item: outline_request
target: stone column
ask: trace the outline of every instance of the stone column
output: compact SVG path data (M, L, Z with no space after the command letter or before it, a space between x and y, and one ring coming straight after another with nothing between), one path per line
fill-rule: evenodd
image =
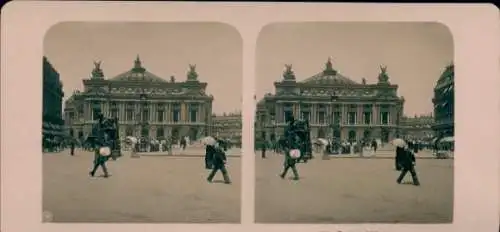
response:
M316 113L317 115L316 110L316 103L311 103L310 110L311 111L310 114L310 124L316 124Z
M359 103L357 106L357 123L362 125L363 123L364 125L363 108L364 110L363 105L364 104Z
M84 101L83 112L83 116L82 114L84 121L85 121L89 120L89 116L88 118L89 112L88 112L90 108L89 106L89 102L88 101Z
M373 124L375 125L379 125L380 124L379 117L380 116L379 105L378 103L374 103L373 106L373 112L372 110L373 118L372 116L373 120Z
M181 120L179 121L184 122L188 121L186 119L186 104L187 103L183 102L181 104Z
M172 109L171 104L170 102L166 102L165 105L164 112L165 118L164 116L164 121L168 123L170 122L170 115L172 114L171 111Z
M157 118L156 103L150 103L149 106L149 112L150 110L149 117L149 121L151 121L155 123L157 123Z
M341 118L342 124L347 124L348 122L348 110L349 104L343 103L341 104L342 110L342 120Z
M275 103L275 122L277 123L281 123L282 121L282 114L281 103Z
M298 119L302 116L300 114L301 110L300 103L293 103L293 110L294 118Z

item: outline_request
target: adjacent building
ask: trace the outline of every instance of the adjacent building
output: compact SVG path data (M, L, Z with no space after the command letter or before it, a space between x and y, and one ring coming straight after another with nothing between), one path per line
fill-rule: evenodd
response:
M43 113L42 112L43 121L42 130L44 137L64 136L64 121L62 115L63 99L64 95L63 90L63 85L60 79L60 75L46 57L44 55L43 60L43 101L42 105Z
M331 138L344 141L358 141L364 139L380 139L386 143L395 137L399 137L399 125L403 110L404 99L398 96L398 86L390 83L386 67L381 67L381 71L378 76L378 82L374 84L368 84L365 79L359 83L343 75L333 68L332 62L329 58L322 71L307 78L299 78L304 80L298 82L291 65L286 65L282 80L274 83L275 94L268 93L257 104L255 128L256 144L263 140L276 140L277 136L283 133L284 127L291 118L298 118L309 120L311 127L311 138Z
M240 111L236 113L224 113L221 115L213 115L212 123L214 124L212 129L214 133L218 138L222 138L229 139L234 145L241 146L242 140L242 115Z
M402 137L410 139L426 141L430 141L434 136L434 132L432 126L434 123L434 118L432 114L427 115L416 115L412 117L403 116L401 120L401 131Z
M438 138L454 136L454 64L449 64L445 69L438 80L434 89L434 97L432 101L434 105L434 124L432 128Z
M148 71L138 56L130 69L112 78L106 78L101 67L101 62L94 62L95 67L92 71L90 78L83 80L84 90L74 92L67 101L64 109L66 122L70 134L77 138L86 138L91 131L91 126L95 121L98 113L102 112L105 116L119 119L119 137L131 136L160 139L171 138L176 141L183 136L189 136L192 141L211 133L211 118L213 96L206 93L207 83L199 81L195 65L190 65L187 74L187 78L183 81L176 81L175 77L171 76L169 81Z

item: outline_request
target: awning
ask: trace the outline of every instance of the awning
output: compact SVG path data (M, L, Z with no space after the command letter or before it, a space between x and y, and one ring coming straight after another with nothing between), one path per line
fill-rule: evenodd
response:
M448 136L450 137L444 137L444 138L439 141L441 142L454 142L454 137L452 136Z
M43 134L50 135L65 135L67 134L62 131L54 130L43 129L42 132Z

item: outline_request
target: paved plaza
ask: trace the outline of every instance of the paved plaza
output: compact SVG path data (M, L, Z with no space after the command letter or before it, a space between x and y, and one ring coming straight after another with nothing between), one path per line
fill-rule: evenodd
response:
M394 159L388 159L389 153L380 156L381 158L332 158L328 160L322 160L319 156L305 164L300 162L297 166L301 178L298 182L290 179L293 175L290 169L286 180L281 179L278 175L282 171L283 156L272 153L268 154L268 158L261 160L259 151L256 155L256 192L255 219L257 223L448 223L452 222L453 208L453 159L442 160L425 158L417 159L417 172L422 185L418 187L411 185L411 177L409 172L404 181L409 184L397 185L396 180L399 174L394 168ZM429 155L421 154L422 158Z
M93 153L77 150L75 156L70 156L67 150L60 153L43 154L43 210L51 214L53 222L92 222L167 223L240 223L241 158L235 157L228 158L228 170L233 182L230 186L223 183L221 173L217 174L212 184L205 181L209 171L204 169L204 160L196 155L192 157L166 156L143 156L139 158L131 158L128 153L116 161L110 160L107 164L111 176L108 178L96 177L102 173L100 169L94 177L89 177L88 173L93 161ZM190 154L189 149L183 153ZM201 152L192 150L196 154Z

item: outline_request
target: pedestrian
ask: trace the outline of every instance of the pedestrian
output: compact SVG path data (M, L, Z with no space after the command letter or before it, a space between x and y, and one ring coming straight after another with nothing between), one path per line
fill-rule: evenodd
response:
M205 151L205 168L208 169L212 169L212 162L215 151L215 147L212 145L208 145L207 143Z
M71 140L70 143L70 155L73 156L74 156L75 145L75 141L73 140Z
M401 171L402 168L401 161L406 152L406 148L399 146L397 146L396 149L395 164L395 168L397 171Z
M375 154L377 151L378 144L376 140L374 138L372 141L371 147L372 145L373 151Z
M280 175L281 178L284 179L289 169L293 169L292 170L294 176L293 180L299 180L299 175L296 166L297 161L300 157L300 142L301 142L297 135L293 136L294 135L288 135L292 137L288 139L285 148L285 152L284 167L283 171ZM298 151L298 157L296 154Z
M262 142L261 154L261 158L264 159L266 158L266 154L267 144L265 140Z
M397 183L400 184L407 173L410 172L412 177L413 185L418 186L420 185L415 168L416 162L415 156L413 152L408 148L404 148L403 152L401 153L400 162L401 169L401 173L397 180Z
M110 177L109 176L109 175L106 164L110 156L111 150L111 141L106 133L105 132L102 141L98 141L96 145L94 157L93 168L89 173L93 178L98 168L101 167L104 174L104 178ZM109 151L109 154L106 153Z
M228 172L226 168L227 159L226 155L224 151L220 146L220 145L223 141L217 141L214 146L214 151L212 161L212 170L207 179L208 182L212 182L213 179L216 173L220 170L223 176L224 182L226 184L231 184L231 183Z
M290 150L285 151L285 155L284 166L283 172L280 175L281 178L284 179L289 169L291 169L294 175L293 180L299 180L299 175L296 167L297 159L300 157L293 157L290 152L294 152L292 150L299 150L297 149L294 149Z

